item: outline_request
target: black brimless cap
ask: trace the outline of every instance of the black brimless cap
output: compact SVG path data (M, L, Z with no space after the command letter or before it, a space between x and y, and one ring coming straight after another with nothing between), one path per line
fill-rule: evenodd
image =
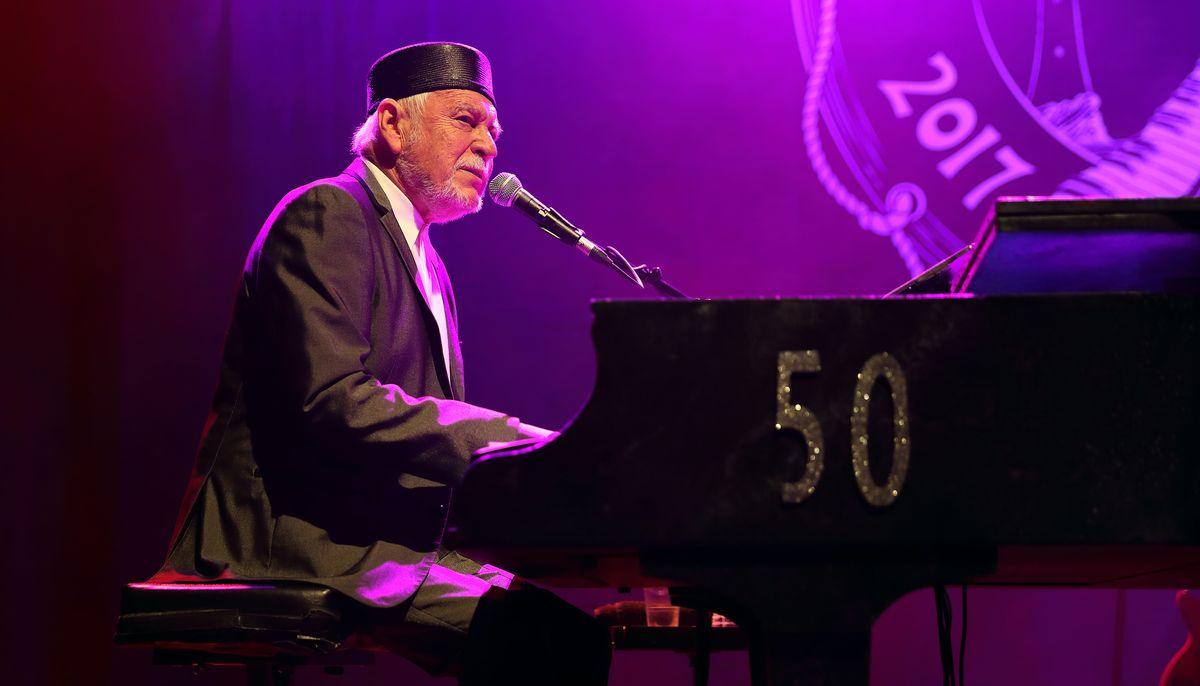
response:
M400 99L421 93L439 90L461 89L474 91L482 94L495 104L492 88L492 77L490 64L484 54L475 48L463 44L442 42L409 45L390 52L378 59L370 69L367 80L368 116L375 111L380 102L385 98Z

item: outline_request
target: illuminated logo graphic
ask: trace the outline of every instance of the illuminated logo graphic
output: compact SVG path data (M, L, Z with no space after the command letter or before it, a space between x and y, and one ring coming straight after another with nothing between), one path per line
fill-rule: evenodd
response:
M1172 197L1200 195L1200 34L1186 28L1200 26L1200 2L1183 2L1146 9L1113 0L968 0L951 3L791 0L796 34L808 74L802 117L804 144L812 166L825 191L866 230L888 238L913 276L973 238L993 199L1001 195L1047 195L1101 197Z

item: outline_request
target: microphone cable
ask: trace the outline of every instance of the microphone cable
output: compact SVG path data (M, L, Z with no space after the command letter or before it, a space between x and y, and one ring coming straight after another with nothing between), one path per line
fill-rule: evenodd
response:
M967 585L961 585L960 602L961 614L957 672L956 674L952 633L953 623L953 610L949 594L944 584L938 584L933 587L935 603L939 647L943 676L943 686L965 686L965 655L967 628Z

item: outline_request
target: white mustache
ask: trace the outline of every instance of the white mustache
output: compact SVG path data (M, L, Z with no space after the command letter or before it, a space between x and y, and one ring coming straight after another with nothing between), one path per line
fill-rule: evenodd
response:
M475 164L467 163L457 165L455 170L465 170L477 173L485 177L490 175L490 171L489 166L482 160L478 160Z

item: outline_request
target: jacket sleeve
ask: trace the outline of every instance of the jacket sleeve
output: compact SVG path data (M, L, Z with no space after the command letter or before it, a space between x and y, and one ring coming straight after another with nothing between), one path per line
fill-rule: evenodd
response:
M510 441L521 437L518 419L456 400L414 396L398 385L380 382L366 367L370 346L372 301L381 295L375 292L375 266L370 230L361 205L343 189L327 184L314 186L282 200L260 235L246 264L250 314L258 320L260 358L268 357L277 399L286 415L296 418L304 440L320 441L323 451L356 460L393 460L403 472L449 484L459 483L473 451L493 441Z

